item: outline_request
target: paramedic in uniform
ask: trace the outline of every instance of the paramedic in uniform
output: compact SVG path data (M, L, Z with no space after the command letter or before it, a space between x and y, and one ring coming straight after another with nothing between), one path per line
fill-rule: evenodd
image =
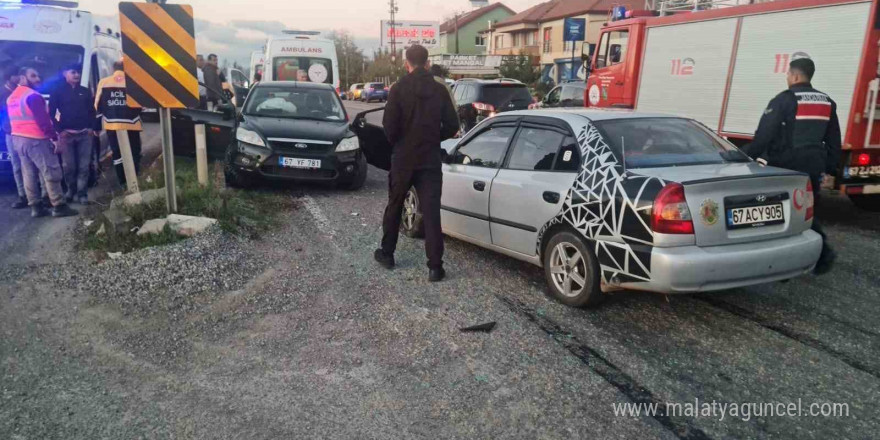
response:
M459 130L458 117L446 87L437 82L426 68L428 55L427 49L419 45L414 45L406 50L406 67L410 73L397 82L391 89L385 109L383 123L388 141L392 147L391 167L389 175L389 199L384 214L381 247L375 251L374 258L384 267L390 269L394 266L394 254L397 245L404 200L410 187L415 187L421 206L425 231L425 245L429 270L429 282L441 281L445 276L442 259L444 246L441 228L440 204L442 192L442 182L441 157L442 153L441 142L454 136Z
M40 189L41 176L46 187L53 208L51 213L53 217L65 217L79 214L67 205L62 187L62 168L57 155L63 152L63 144L53 144L57 139L55 127L47 110L46 100L35 90L42 84L39 74L34 68L26 67L20 70L20 85L12 92L7 100L7 107L14 147L20 160L24 187L33 218L50 214L43 204Z
M835 174L841 152L841 137L836 104L828 95L813 88L810 82L815 71L814 62L806 57L791 61L787 75L788 88L771 100L762 117L752 142L742 149L753 159L763 158L768 165L802 172L809 175L814 195L814 206L818 204L822 183L825 177ZM814 273L823 274L830 270L836 256L827 242L827 237L815 216L812 228L824 238L822 252Z
M97 89L95 105L98 115L102 120L104 129L107 133L113 157L113 163L119 183L125 188L126 180L121 152L117 135L117 130L127 130L129 140L136 173L139 174L141 157L141 137L142 125L140 116L141 108L132 108L127 105L125 75L123 69L123 61L116 61L114 65L114 73L100 81Z

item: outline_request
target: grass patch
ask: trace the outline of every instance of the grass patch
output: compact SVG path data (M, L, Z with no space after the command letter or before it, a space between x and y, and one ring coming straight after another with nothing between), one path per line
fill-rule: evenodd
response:
M279 214L293 204L286 193L275 190L241 190L224 187L221 166L209 164L209 183L205 186L199 186L195 161L191 158L175 157L178 213L184 215L210 217L218 220L220 228L230 233L257 239L262 232L279 224ZM126 230L111 231L105 224L105 234L95 234L103 223L100 213L88 230L83 245L84 249L109 252L129 252L136 249L173 243L184 239L166 227L162 233L137 236L136 231ZM124 208L125 214L132 218L128 228L140 227L147 220L167 217L165 198L149 203ZM164 187L163 169L148 169L139 179L141 191Z

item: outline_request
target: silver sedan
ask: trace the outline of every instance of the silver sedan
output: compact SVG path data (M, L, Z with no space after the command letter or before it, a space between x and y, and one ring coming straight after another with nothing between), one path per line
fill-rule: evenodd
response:
M690 119L648 114L577 109L510 112L486 120L462 138L443 143L448 155L443 168L442 227L445 234L544 268L547 282L556 299L573 306L596 305L609 290L632 289L669 293L713 291L789 279L811 271L819 257L823 239L810 229L813 215L812 189L806 174L760 165L705 127ZM406 201L404 231L411 237L422 235L418 196L411 190Z

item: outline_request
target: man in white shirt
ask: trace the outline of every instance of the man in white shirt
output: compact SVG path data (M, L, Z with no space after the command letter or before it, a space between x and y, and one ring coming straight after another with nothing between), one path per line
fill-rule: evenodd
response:
M197 57L197 77L199 84L199 99L200 101L199 108L205 110L207 109L207 89L204 85L204 73L202 69L205 63L204 55L199 54Z

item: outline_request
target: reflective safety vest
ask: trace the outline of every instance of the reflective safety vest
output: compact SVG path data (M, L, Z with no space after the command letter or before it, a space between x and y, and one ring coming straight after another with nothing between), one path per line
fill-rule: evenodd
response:
M27 104L28 98L33 95L41 96L35 91L29 87L19 85L12 93L7 100L7 107L12 131L11 135L36 139L47 139L49 138L38 125L31 110Z
M142 127L140 115L142 109L129 107L126 92L125 75L123 71L116 71L110 76L102 79L98 86L95 105L98 115L103 120L103 130L118 130L141 131Z

